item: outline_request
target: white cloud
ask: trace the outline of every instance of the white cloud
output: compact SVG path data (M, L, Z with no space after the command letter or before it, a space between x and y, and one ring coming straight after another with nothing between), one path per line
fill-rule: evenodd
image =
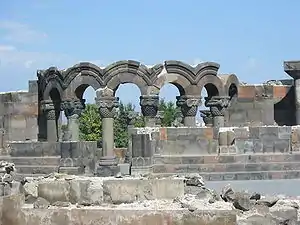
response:
M56 53L43 52L25 51L20 50L13 46L9 45L0 45L0 67L12 68L16 67L20 68L42 69L46 68L50 66L56 66L63 67L70 64L70 63L75 62L67 55Z
M9 21L5 20L7 21L0 21L0 30L4 31L3 39L9 41L21 43L27 43L39 41L43 40L47 38L47 34L42 32L36 31L26 24L18 23L20 22Z

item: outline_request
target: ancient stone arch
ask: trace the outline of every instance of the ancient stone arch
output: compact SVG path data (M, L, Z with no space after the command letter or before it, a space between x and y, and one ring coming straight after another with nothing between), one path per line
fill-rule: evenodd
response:
M85 89L90 86L97 90L111 90L109 91L100 91L106 94L97 102L104 107L114 107L117 100L114 95L117 89L121 84L128 83L133 83L139 87L141 94L141 101L142 111L146 117L153 118L157 113L158 98L160 89L167 83L172 83L179 89L178 104L182 111L189 120L186 120L186 125L192 126L196 111L199 104L201 104L201 91L204 86L206 88L210 96L227 96L232 92L233 88L238 86L238 81L235 75L220 78L217 74L219 69L219 64L212 62L207 62L201 63L196 66L191 66L183 62L171 60L149 67L139 62L132 60L126 60L113 63L104 68L101 68L91 63L83 62L77 64L65 70L60 70L55 67L51 67L45 70L41 70L37 72L39 88L39 104L43 110L40 110L41 116L53 121L53 109L56 113L58 109L56 103L59 100L62 100L60 110L64 110L68 114L67 118L77 118L83 108L84 102L82 98ZM52 99L51 92L55 90L60 99ZM114 113L103 110L101 112L106 112L105 117Z

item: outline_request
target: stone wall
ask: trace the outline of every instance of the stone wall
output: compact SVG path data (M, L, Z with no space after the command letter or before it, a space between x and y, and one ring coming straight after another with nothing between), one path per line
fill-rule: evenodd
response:
M228 109L226 117L226 126L247 126L270 125L274 125L275 121L279 125L291 125L295 124L295 99L294 88L289 80L287 81L280 81L280 85L262 84L264 85L240 85L238 88L238 97L231 102L231 105Z
M4 145L6 141L15 140L23 141L26 140L37 140L38 126L37 127L38 106L38 102L37 81L29 81L29 91L18 91L14 92L0 93L0 128L4 133L4 135L0 134L0 144Z

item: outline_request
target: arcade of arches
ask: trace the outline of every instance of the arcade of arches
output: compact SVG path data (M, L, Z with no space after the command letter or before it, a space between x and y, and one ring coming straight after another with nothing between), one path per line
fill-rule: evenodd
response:
M205 99L205 106L211 109L201 111L203 119L207 126L211 125L220 127L224 125L224 114L232 98L237 95L238 80L235 75L218 75L219 64L211 62L201 63L194 67L179 61L165 61L164 64L158 64L150 68L138 62L128 60L114 63L105 68L101 68L93 64L84 62L77 64L72 67L65 70L59 70L55 67L47 68L49 69L37 71L39 91L39 139L54 142L58 141L58 120L60 116L60 112L63 110L68 120L68 129L64 136L64 140L73 141L79 141L79 133L78 118L85 107L85 101L83 98L83 94L87 87L92 86L96 91L96 103L99 108L99 112L102 119L102 144L104 156L111 156L114 148L113 135L113 122L115 113L118 106L118 98L114 95L120 84L129 83L135 83L139 88L141 93L140 100L141 110L143 115L146 119L146 126L150 127L157 126L157 122L159 98L159 92L165 83L173 83L178 89L180 94L177 98L177 105L181 110L181 117L183 126L195 126L195 119L198 108L201 104L201 91L204 87L209 95Z

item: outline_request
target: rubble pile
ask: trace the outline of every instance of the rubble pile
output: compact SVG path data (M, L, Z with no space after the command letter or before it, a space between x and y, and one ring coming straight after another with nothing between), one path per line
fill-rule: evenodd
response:
M25 196L25 207L30 207L34 209L85 208L83 209L104 209L133 210L137 209L148 210L184 210L195 215L200 212L225 212L235 213L238 225L253 225L257 224L272 225L290 225L299 224L300 219L298 217L300 199L288 199L281 196L263 196L259 193L253 193L234 191L230 185L225 186L220 193L206 187L204 181L200 175L196 174L192 174L188 176L174 176L166 178L144 177L121 177L123 176L101 178L99 177L83 177L60 174L50 174L49 176L37 178L27 178L20 182L22 188L20 190ZM7 164L6 167L9 175L13 170L13 165Z

